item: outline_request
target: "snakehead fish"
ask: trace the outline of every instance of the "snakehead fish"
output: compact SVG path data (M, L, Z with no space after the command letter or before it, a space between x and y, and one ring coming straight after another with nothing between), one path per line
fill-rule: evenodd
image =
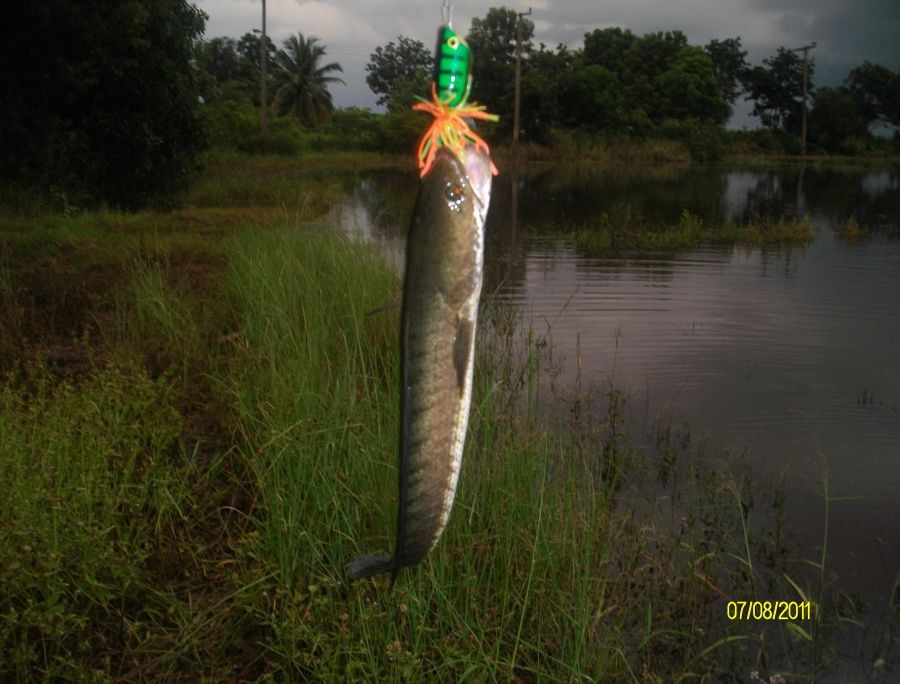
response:
M417 154L421 183L407 242L401 323L401 402L399 500L395 554L356 558L346 567L350 578L363 578L391 570L393 583L401 569L420 562L436 545L449 519L458 481L471 401L476 320L482 281L484 225L489 203L492 175L496 173L487 143L470 128L470 120L497 121L496 115L488 114L483 106L468 102L472 81L472 58L468 44L447 25L439 30L430 102L423 99L412 108L432 114L433 120L419 143Z
M458 480L471 400L477 311L482 283L484 224L489 202L492 174L490 159L485 152L473 146L464 149L459 156L443 148L437 151L432 164L422 181L408 237L401 320L401 410L399 492L396 547L393 556L358 557L346 567L350 578L364 578L390 570L394 580L401 569L420 562L438 542L449 518Z

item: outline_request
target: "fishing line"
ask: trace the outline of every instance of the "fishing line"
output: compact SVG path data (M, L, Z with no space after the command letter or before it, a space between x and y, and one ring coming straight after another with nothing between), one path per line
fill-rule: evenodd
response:
M441 7L441 14L443 23L448 26L452 27L452 15L453 9L450 0L443 0Z

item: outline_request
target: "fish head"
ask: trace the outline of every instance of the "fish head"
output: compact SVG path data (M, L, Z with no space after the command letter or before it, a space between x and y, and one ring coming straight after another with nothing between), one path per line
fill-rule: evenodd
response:
M473 147L464 149L460 158L445 150L439 151L433 168L429 175L443 191L442 198L450 212L458 214L472 212L478 224L483 226L489 205L492 180L491 163L487 154Z
M482 225L486 216L490 201L490 196L493 176L491 161L487 153L475 147L468 147L463 154L463 162L466 176L472 193L476 212Z

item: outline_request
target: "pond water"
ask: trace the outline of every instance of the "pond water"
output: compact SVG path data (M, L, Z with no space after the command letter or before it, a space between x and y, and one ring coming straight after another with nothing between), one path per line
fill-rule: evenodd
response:
M900 263L900 170L887 170L792 168L669 167L630 172L550 167L517 175L502 173L495 182L486 231L485 289L522 308L526 321L542 332L549 329L555 356L562 359L560 382L574 382L580 356L582 381L626 390L634 431L663 420L676 425L683 420L725 458L740 454L752 465L754 478L780 486L787 494L788 512L809 548L821 543L824 526L823 477L827 472L831 502L828 530L829 562L847 591L859 591L874 605L887 600L900 568ZM761 217L808 215L817 237L804 247L760 248L703 248L681 253L594 258L560 235L560 227L584 225L601 214L675 223L685 209L710 224ZM383 244L399 266L417 183L414 175L396 170L361 175L338 212L345 226ZM841 229L851 217L869 232L851 239Z

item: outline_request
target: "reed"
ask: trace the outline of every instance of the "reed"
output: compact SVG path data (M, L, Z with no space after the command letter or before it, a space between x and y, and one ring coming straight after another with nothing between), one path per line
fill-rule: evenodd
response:
M700 218L685 210L676 224L660 224L644 221L640 217L627 214L617 220L603 214L595 224L557 232L558 237L572 240L578 249L591 256L604 256L609 254L683 251L707 245L724 246L785 246L806 244L814 238L814 233L808 218L798 219L787 218L750 220L743 223L728 222L717 226L704 224Z
M709 460L686 426L657 428L647 447L626 437L628 392L618 389L555 385L552 330L537 328L488 293L482 306L472 418L456 505L444 538L423 564L404 572L391 592L385 578L347 584L342 567L353 556L392 548L396 502L398 311L370 312L396 297L397 277L371 247L307 225L311 204L302 213L253 207L195 208L169 214L94 214L9 220L3 233L2 310L19 316L2 349L8 355L0 388L0 521L0 676L11 679L204 679L212 681L337 679L400 680L582 679L588 681L671 680L737 672L747 678L764 644L773 674L788 670L815 675L827 660L828 625L796 625L812 638L785 627L735 623L723 617L726 598L749 598L766 585L786 598L796 591L758 561L763 541L747 518L760 510L752 481ZM628 494L653 473L667 473L677 517L638 515ZM71 285L95 268L114 279ZM58 364L59 347L78 354ZM39 279L42 267L59 271Z

